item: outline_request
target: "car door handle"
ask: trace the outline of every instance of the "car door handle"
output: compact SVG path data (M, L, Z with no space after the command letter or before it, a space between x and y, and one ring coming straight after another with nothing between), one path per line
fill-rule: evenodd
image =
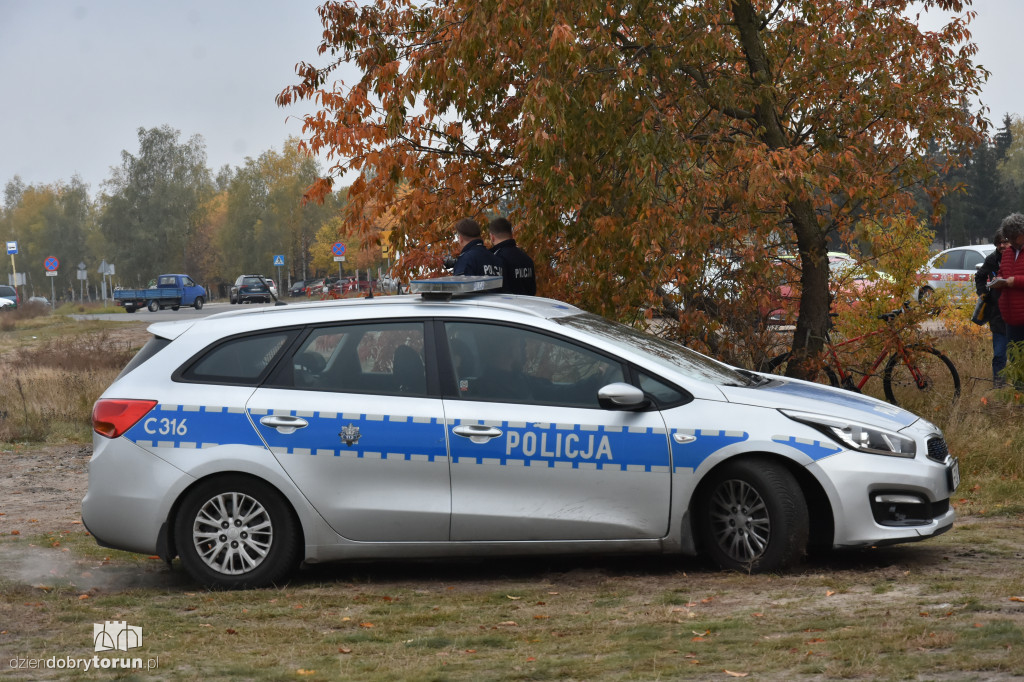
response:
M503 432L498 428L480 425L460 425L453 428L453 433L462 437L468 438L475 443L485 443L494 438L500 437Z
M274 415L269 415L261 418L260 423L271 428L277 429L279 433L286 434L294 433L298 429L308 426L308 422L304 419L297 417Z

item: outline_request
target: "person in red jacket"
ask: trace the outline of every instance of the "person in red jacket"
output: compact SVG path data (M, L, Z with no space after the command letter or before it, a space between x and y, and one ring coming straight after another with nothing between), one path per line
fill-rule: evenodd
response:
M1024 214L1013 213L1003 219L1000 229L1011 247L1003 252L997 278L990 283L990 288L1002 290L998 302L1001 315L1006 325L1008 343L1017 343L1024 342Z

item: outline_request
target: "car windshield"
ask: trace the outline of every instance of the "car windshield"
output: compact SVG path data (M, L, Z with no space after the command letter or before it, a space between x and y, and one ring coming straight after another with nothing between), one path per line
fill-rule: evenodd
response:
M689 349L683 346L636 330L625 325L613 322L599 316L587 313L556 319L559 323L597 335L621 347L644 354L652 361L664 367L698 380L721 385L749 385L751 380L731 367Z

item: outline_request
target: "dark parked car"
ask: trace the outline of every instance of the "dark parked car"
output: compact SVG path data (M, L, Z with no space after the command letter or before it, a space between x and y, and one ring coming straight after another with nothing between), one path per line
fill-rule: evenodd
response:
M289 296L294 297L298 297L305 295L306 280L296 280L289 289Z
M0 307L16 309L20 303L20 299L15 288L8 285L0 285L0 299L5 299L11 301L13 305L0 304Z
M268 280L259 275L240 275L230 290L229 298L231 304L258 302L271 302L271 293L268 287Z

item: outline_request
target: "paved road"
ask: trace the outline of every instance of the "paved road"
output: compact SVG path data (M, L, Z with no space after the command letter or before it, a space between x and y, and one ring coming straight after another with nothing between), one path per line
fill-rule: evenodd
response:
M208 302L198 311L191 307L183 307L176 311L165 309L158 312L151 312L147 309L140 309L134 313L92 314L73 315L74 319L83 320L101 320L130 322L149 322L184 320L201 318L218 313L233 310L266 307L274 304L259 303L231 305L226 301ZM304 302L306 299L293 299Z

